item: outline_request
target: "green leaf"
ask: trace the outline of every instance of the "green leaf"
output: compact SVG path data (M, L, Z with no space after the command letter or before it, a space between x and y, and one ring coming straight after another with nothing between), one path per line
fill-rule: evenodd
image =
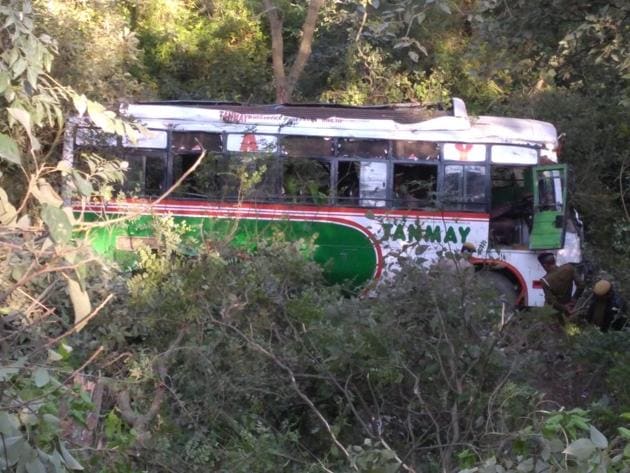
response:
M45 179L39 179L36 186L33 186L32 191L33 194L41 204L46 204L50 205L54 207L61 207L63 204L63 199L59 195Z
M18 368L13 366L9 366L7 367L0 367L0 381L6 381L10 379L11 379L11 377L19 372L20 368Z
M52 470L56 473L66 473L66 471L63 465L63 459L60 453L56 450L54 450L48 457L50 462L55 470Z
M8 196L4 190L5 189L0 188L0 225L11 225L15 221L17 216L17 212L15 208L9 201Z
M80 116L84 115L87 109L88 104L88 100L85 95L81 95L73 94L72 98L75 108Z
M574 425L578 427L583 430L590 430L590 426L585 419L576 416L572 416L570 421L568 425L570 425L568 426Z
M13 78L17 78L23 73L26 68L28 64L26 60L23 58L19 58L16 62L12 64L11 69L12 67Z
M438 3L437 2L437 6L445 13L450 15L451 14L451 10L447 3L442 1Z
M68 345L64 343L61 343L58 348L59 353L61 354L64 359L70 358L69 357L73 350L72 346Z
M46 385L50 382L50 377L48 372L49 371L42 367L38 367L33 374L33 379L36 386L40 388Z
M7 71L0 71L0 93L2 93L9 87L10 83L10 79L9 75Z
M78 191L82 196L86 197L90 197L93 193L93 189L92 185L89 180L85 179L78 171L72 170L71 174L74 183Z
M21 165L21 158L19 150L16 142L12 138L7 135L0 133L0 157L14 164Z
M15 416L4 411L0 412L0 432L6 436L13 436L19 433L19 422Z
M593 443L600 449L604 449L608 447L608 441L604 435L597 429L591 425L590 428L590 438Z
M58 427L60 424L60 419L57 417L51 414L47 413L44 413L42 417L44 421L48 423L53 425L54 427Z
M115 133L115 125L113 120L108 115L107 110L99 103L88 100L87 106L87 110L90 118L94 123L97 127L101 128L104 132L109 133Z
M32 149L36 151L40 149L40 145L38 141L33 134L32 125L32 121L30 113L22 108L16 107L8 107L6 110L12 117L22 125L30 139Z
M37 90L37 85L38 87L37 81L39 74L40 71L37 69L32 67L28 67L26 73L27 71L27 78L28 82L34 90Z
M23 436L21 434L11 437L5 437L0 445L0 454L2 454L3 459L7 458L9 466L15 465L26 450L30 449Z
M72 226L66 213L60 208L52 206L47 204L43 204L43 208L41 214L42 219L48 228L51 237L55 243L67 243L70 239L72 235Z
M80 331L85 325L84 319L90 314L92 309L89 296L87 292L81 288L81 285L73 279L68 279L67 282L68 290L75 314L74 322L77 327L76 331Z
M79 463L68 451L65 447L61 441L59 444L59 452L61 453L63 461L68 469L75 470L82 470L84 469Z
M618 430L619 433L624 439L629 440L630 440L630 429L625 428L623 427L619 427Z
M582 461L589 459L596 450L596 445L589 439L584 438L580 438L572 442L563 452L564 453L573 456Z
M46 473L46 469L44 465L39 458L35 458L25 463L25 466L27 473Z
M63 359L63 355L60 354L53 350L48 349L48 361L53 362L60 361Z

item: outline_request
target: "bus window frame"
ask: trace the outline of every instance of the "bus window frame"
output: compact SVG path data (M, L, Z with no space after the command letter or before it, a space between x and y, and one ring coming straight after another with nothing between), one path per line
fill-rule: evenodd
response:
M436 197L439 196L439 186L441 170L441 164L440 159L422 160L417 161L408 159L399 159L390 159L388 186L388 200L390 204L390 208L408 210L408 206L397 204L398 196L396 196L395 177L394 167L398 164L406 166L415 166L432 167L436 170L435 189L431 192L435 192ZM434 198L431 205L423 205L412 210L437 210L439 207L439 200Z
M166 148L156 147L136 147L124 146L123 140L120 136L114 135L117 144L107 145L77 143L77 130L81 128L98 130L98 128L90 127L79 127L74 130L73 138L73 144L74 148L73 159L77 159L81 152L91 152L100 156L103 151L111 152L119 161L126 161L126 156L130 155L135 156L142 155L161 158L163 166L163 174L160 185L161 189L157 197L165 192L170 188L168 179L169 153L170 130L166 130L167 136L167 143ZM146 191L146 159L143 168L143 179L144 179L142 192L138 197L147 198L152 198L156 195L149 195ZM149 131L164 132L165 130L157 128L148 128ZM122 186L120 191L126 193L129 191Z
M446 211L483 212L488 213L491 207L492 197L491 193L492 189L491 176L492 165L491 160L491 154L492 143L475 143L485 145L485 161L444 160L443 149L440 153L438 180L438 201L440 209ZM484 168L485 176L484 189L486 198L485 202L477 204L460 200L456 202L444 200L445 191L446 167L450 165L458 165L463 167L472 166ZM470 207L479 207L474 209Z
M270 197L261 200L255 199L244 199L243 202L254 203L268 203L282 201L282 165L279 142L280 138L285 135L274 133L258 133L254 132L248 133L235 131L231 132L222 131L222 138L224 144L225 144L221 154L223 158L227 160L228 164L232 159L243 159L254 155L258 157L264 156L270 158L272 164L271 169L266 169L264 178L261 183L265 181L268 173L272 173L268 176L272 179L273 191ZM247 134L269 136L275 137L276 141L275 147L272 152L258 151L255 152L251 151L230 151L227 149L228 135L244 135ZM238 198L234 203L239 203Z
M276 134L277 142L276 148L278 161L280 189L278 200L282 203L288 205L306 205L313 206L336 205L336 181L337 163L338 137L330 136L320 136L292 134ZM282 140L286 137L294 137L330 139L330 156L298 156L293 159L306 159L329 163L328 190L328 196L322 203L308 202L290 202L284 194L284 167L287 160L292 159L282 153Z
M341 202L337 188L339 182L338 175L340 162L386 162L386 178L385 207L392 209L405 209L395 202L394 176L394 167L398 164L402 165L435 166L437 171L436 186L436 206L423 206L417 210L438 210L476 212L489 212L492 200L491 190L491 172L493 164L491 160L491 150L494 143L482 143L486 148L484 161L444 160L442 141L435 142L439 150L438 156L433 159L412 159L393 156L394 137L386 140L366 138L367 141L387 141L387 156L365 157L340 154L339 141L349 137L329 136L318 136L298 134L294 135L264 132L263 134L276 136L277 144L274 151L268 154L274 158L275 192L274 197L266 200L271 200L289 205L295 205L283 193L284 166L289 157L282 154L282 139L286 137L297 137L331 139L331 154L327 156L300 156L299 159L312 159L329 163L330 167L328 199L320 203L298 202L302 205L320 206L325 205L365 208L371 207L359 205L361 200L358 196L355 202ZM442 197L445 189L445 172L448 165L471 166L483 167L485 175L484 181L485 201L481 203L463 202L445 202ZM172 132L177 130L168 129L167 152L166 183L173 185L173 170L172 166L174 153L171 147ZM220 153L225 159L250 154L224 150ZM227 134L243 134L238 131L232 132L222 131L214 134L221 134L223 143L227 143ZM531 166L515 163L494 163L503 167L510 166Z

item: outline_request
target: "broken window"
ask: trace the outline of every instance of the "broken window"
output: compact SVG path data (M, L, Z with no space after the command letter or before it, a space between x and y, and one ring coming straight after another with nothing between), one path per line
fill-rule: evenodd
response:
M437 183L438 169L437 165L419 164L411 164L395 163L393 167L394 179L394 206L400 208L408 208L412 209L423 208L435 207L435 195L437 187Z
M195 132L187 132L173 131L171 138L171 152L177 154L192 154L198 157L204 149L208 154L215 153L221 153L223 150L223 139L221 134L217 133Z
M329 157L333 155L334 151L333 141L331 138L323 137L289 136L281 138L281 144L280 148L282 156L286 156L292 158L306 158Z
M154 197L161 195L165 190L164 186L165 176L165 160L164 153L146 151L148 152L137 151L135 152L126 152L122 158L127 164L127 170L123 190L127 193L132 195Z
M283 165L283 197L286 202L301 203L323 204L328 203L328 199L330 194L330 162L321 160L296 157L285 159Z
M386 140L375 140L348 138L340 138L338 141L338 155L344 157L371 158L387 158L389 151L389 142Z
M359 183L360 163L357 161L341 161L338 163L337 182L336 190L337 194L337 202L344 204L354 204L358 203L359 193Z
M224 201L269 201L277 198L278 194L277 174L275 168L277 161L273 155L226 156L218 154L214 154L205 157L196 170L182 182L173 194L183 197L210 199ZM194 163L196 159L190 155L174 155L173 160L173 181L176 182Z
M444 182L442 192L442 200L447 208L457 209L476 210L482 211L486 209L487 203L487 190L486 170L485 166L466 165L445 165Z
M493 166L491 175L492 201L490 213L490 243L494 246L509 246L527 244L532 221L533 197L531 190L531 168L527 167L507 166Z
M418 141L396 140L393 143L393 155L395 159L404 159L416 161L437 160L439 156L439 148L438 143Z
M355 205L375 207L385 206L386 200L387 163L374 161L338 161L337 184L337 202L343 205Z

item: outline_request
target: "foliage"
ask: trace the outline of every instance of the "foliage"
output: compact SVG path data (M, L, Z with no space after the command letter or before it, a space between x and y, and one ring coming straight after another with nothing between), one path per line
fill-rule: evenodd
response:
M187 228L170 219L157 222L159 248L143 250L133 274L120 275L102 266L90 270L92 254L75 235L88 226L70 211L57 186L65 180L72 195L85 202L108 191L124 175L121 166L95 157L80 171L56 159L64 118L71 107L109 133L130 134L134 129L85 96L111 102L150 96L267 102L273 99L269 30L258 1L58 2L41 2L4 2L0 9L0 169L4 174L0 191L2 322L0 329L0 403L0 468L61 471L82 466L99 471L345 471L454 470L515 471L627 469L627 419L620 425L617 414L629 408L627 334L581 330L564 346L550 348L540 336L556 337L534 311L515 317L504 327L493 295L468 277L405 267L395 282L358 297L345 288L324 286L320 269L307 259L313 242L286 243L282 235L249 248L217 240L199 254L190 257ZM628 6L623 1L576 2L572 0L538 2L368 0L327 2L321 12L311 58L296 90L296 99L358 104L411 101L445 101L454 94L467 99L470 111L547 119L567 134L562 159L571 165L572 202L584 218L589 255L616 274L622 291L630 278L626 263L628 252ZM297 54L306 1L277 1L283 15L286 62ZM585 383L586 402L596 400L589 413L558 389L573 372ZM83 326L72 323L95 315L93 300L113 301L72 340L72 353L63 338ZM569 408L541 414L540 403L556 401ZM557 372L541 376L557 359L564 360ZM247 192L259 177L241 175ZM72 446L99 446L75 452ZM60 84L74 84L80 94Z
M567 411L545 412L534 420L533 424L517 433L511 440L509 446L495 456L464 469L459 472L526 472L550 470L587 472L596 471L626 471L630 466L630 432L625 426L621 426L608 438L591 423L588 417L588 412L581 409L574 409ZM627 425L630 415L622 414L623 425Z
M108 351L114 356L132 351L122 372L136 381L129 391L136 410L144 411L155 394L155 360L164 359L172 402L162 404L162 424L155 427L143 446L164 454L138 457L137 462L200 471L268 471L280 460L285 471L308 471L321 465L334 471L395 471L404 464L413 468L436 463L448 465L455 453L453 445L471 443L486 447L494 432L520 425L513 413L530 412L529 396L518 394L519 388L506 382L508 373L517 369L498 347L506 332L498 323L501 316L485 302L494 295L462 275L461 283L444 292L446 274L428 272L407 266L395 284L383 286L369 298L348 297L342 288L323 286L321 268L303 257L311 252L309 242L286 243L280 234L274 240L257 244L255 255L216 241L207 254L185 259L164 250L143 253L138 272L129 282L129 302L109 308L107 317L95 321L88 329L108 341Z
M148 75L157 82L159 97L167 99L203 99L264 102L272 98L271 72L267 66L268 44L261 30L261 25L254 12L248 8L246 0L230 0L213 3L199 9L193 1L128 2L127 6L132 22L132 30L137 32L139 44L143 51Z
M593 379L590 384L600 397L605 397L614 405L618 406L622 410L630 410L630 392L626 381L630 373L630 356L625 348L630 338L630 333L626 331L607 333L602 333L596 330L589 330L580 335L575 341L576 347L576 355L578 359L592 367L591 370Z
M628 5L621 1L597 1L586 4L572 0L561 0L543 4L538 8L531 8L530 3L521 1L509 6L500 2L479 1L479 10L475 19L480 30L480 39L489 43L500 52L500 57L505 60L515 82L520 83L528 90L558 86L597 96L617 97L614 103L622 102L628 86L626 75L628 70L627 51L630 30L627 23ZM514 54L516 50L527 54Z
M155 87L154 82L146 73L142 62L143 56L136 33L131 30L127 11L123 8L124 2L111 1L80 3L56 0L54 1L36 1L34 6L38 21L37 27L55 39L57 44L57 59L53 64L52 74L59 82L73 87L92 99L110 105L123 101L129 101L150 97Z
M73 234L80 227L81 219L74 216L68 200L64 200L54 188L62 179L67 181L68 196L87 201L99 184L122 179L121 169L111 164L89 172L82 172L71 168L68 162L52 159L64 128L64 107L74 106L77 111L108 132L134 137L136 133L135 127L121 121L103 107L57 82L50 74L55 46L51 38L38 32L33 21L33 11L29 2L11 1L0 6L0 41L5 47L0 57L0 156L3 168L23 178L21 192L15 193L15 187L0 188L1 225L0 230L0 303L2 319L0 324L2 359L0 370L0 465L3 470L36 472L78 470L84 469L68 450L67 442L78 438L89 429L88 414L93 408L79 369L73 371L75 361L69 354L71 349L62 342L66 336L80 329L98 310L93 310L86 284L87 265L91 260L90 253ZM44 305L59 296L60 291L69 300L74 316L64 319L64 314L50 316L55 310ZM96 357L103 348L97 348L91 355Z
M62 381L58 378L67 376L70 365L68 361L69 346L61 345L61 353L53 350L39 350L39 356L35 356L37 350L0 367L0 381L3 387L2 406L0 413L0 436L2 440L0 451L0 467L4 472L14 467L19 471L47 471L64 472L70 470L82 470L83 468L68 449L66 438L68 429L78 433L86 427L87 417L93 407L89 397L79 384L67 386L73 375Z

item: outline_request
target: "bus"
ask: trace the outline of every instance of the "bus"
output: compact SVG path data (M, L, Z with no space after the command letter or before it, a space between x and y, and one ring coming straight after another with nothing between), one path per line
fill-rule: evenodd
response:
M170 101L130 103L121 112L150 130L134 143L116 136L98 136L88 119L75 119L65 132L64 159L80 163L80 155L94 151L126 161L128 168L126 182L117 199L89 203L81 209L96 218L134 215L116 226L93 229L89 235L96 250L116 260L154 243L153 222L164 215L184 224L187 232L199 244L228 235L237 244L247 245L280 231L288 240L314 239L314 259L323 265L326 277L332 282L350 281L359 286L395 275L402 257L429 266L448 253L457 253L465 242L472 242L477 250L472 261L476 268L488 270L497 286L521 306L542 306L545 300L540 280L544 272L536 257L542 252L553 252L559 264L581 262L581 224L578 216L567 207L567 166L558 162L559 137L553 124L531 119L468 115L464 101L455 97L448 108L413 104L373 106L346 106L317 104L255 105L202 101ZM180 184L166 197L161 195L176 183Z

